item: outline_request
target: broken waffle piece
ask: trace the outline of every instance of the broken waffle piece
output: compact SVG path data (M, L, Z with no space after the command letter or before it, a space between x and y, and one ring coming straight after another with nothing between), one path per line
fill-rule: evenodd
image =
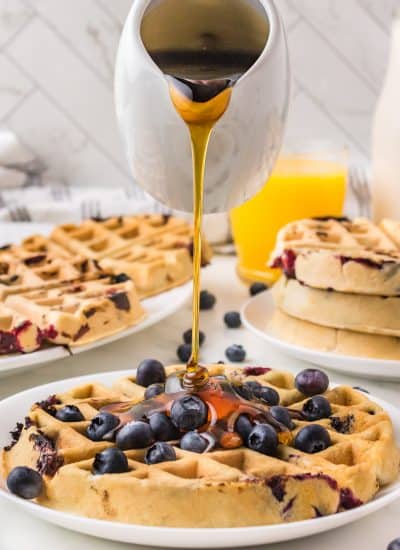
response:
M0 303L0 355L6 355L20 352L25 353L29 353L40 349L43 341L43 335L38 326L30 321L29 318L19 314L15 311Z
M113 277L106 277L96 280L63 285L54 288L33 290L19 295L10 295L5 302L10 308L34 322L45 333L47 340L53 343L74 346L85 344L105 337L136 324L144 318L145 314L139 301L135 287L132 281L127 281L120 283L115 283Z

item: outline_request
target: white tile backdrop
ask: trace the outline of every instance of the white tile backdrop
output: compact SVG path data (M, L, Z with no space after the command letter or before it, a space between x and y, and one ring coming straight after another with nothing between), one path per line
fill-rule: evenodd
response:
M129 177L114 119L112 84L115 54L123 22L133 0L0 0L0 124L16 132L22 141L42 158L49 167L50 174L68 184L129 185ZM294 75L293 96L287 138L289 143L321 139L350 147L357 154L368 156L372 112L384 77L389 44L391 13L400 0L276 0L286 21Z

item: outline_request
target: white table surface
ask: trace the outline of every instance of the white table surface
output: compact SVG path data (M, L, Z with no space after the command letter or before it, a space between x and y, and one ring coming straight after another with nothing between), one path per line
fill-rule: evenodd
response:
M120 341L78 356L70 357L47 365L38 370L0 380L0 399L25 389L52 381L85 374L133 368L145 357L155 357L167 364L176 362L175 350L181 341L181 333L191 325L191 309L189 303L185 308L160 324ZM234 267L235 258L217 257L211 266L204 270L202 287L215 293L218 301L215 310L201 313L202 329L207 335L202 350L202 360L206 362L224 360L224 351L228 345L236 343L244 345L247 351L247 364L256 364L297 371L304 368L306 364L286 357L244 329L230 330L225 328L222 319L225 311L238 309L248 297L248 290L237 278ZM123 550L128 545L110 542L73 533L41 522L21 512L18 508L0 501L0 550L41 550L46 549L67 550ZM335 550L355 547L365 550L384 550L389 542L400 535L400 501L358 522L324 534L288 543L269 545L268 550ZM395 404L399 404L399 383L383 383L352 377L348 377L330 372L331 379L352 385L361 385L376 395ZM4 241L5 233L0 231L0 241ZM227 548L231 541L227 538Z

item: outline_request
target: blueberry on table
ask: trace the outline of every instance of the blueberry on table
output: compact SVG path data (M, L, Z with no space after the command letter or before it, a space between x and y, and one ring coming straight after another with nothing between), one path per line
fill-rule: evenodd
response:
M202 290L200 293L200 309L203 310L211 310L214 306L216 302L216 297L212 294L206 290Z
M400 538L398 538L394 540L388 545L387 550L400 550Z
M268 286L264 283L259 282L255 282L250 286L249 291L251 296L254 296L268 290Z
M232 362L242 362L245 360L246 356L246 352L242 345L233 345L231 346L230 346L226 349L225 354L228 360Z
M169 417L165 413L161 412L156 412L150 416L149 420L149 424L154 436L157 441L170 441L179 439L180 435L179 431L174 425Z
M63 422L79 422L84 420L84 417L79 408L74 405L68 405L56 411L55 418Z
M183 334L183 340L185 344L191 344L192 342L192 329L187 329ZM206 337L204 333L205 332L199 331L199 345L201 346L204 342Z
M325 393L329 386L329 379L327 375L323 372L317 369L310 369L312 368L301 371L296 377L295 380L295 386L297 390L306 396L312 396Z
M95 416L92 420L86 431L86 435L93 441L100 441L102 440L119 425L120 421L118 417L110 413L102 412Z
M144 359L139 365L137 369L136 378L136 383L142 386L147 387L153 384L160 383L165 383L166 379L166 375L165 370L163 365L160 361L153 359Z
M129 471L128 461L124 453L120 449L116 448L108 448L99 453L95 455L92 472L96 475L124 473Z
M274 419L288 428L292 430L294 427L290 414L287 408L280 406L272 406L269 411L272 416Z
M259 424L253 428L248 437L247 441L247 445L250 449L266 455L274 455L277 449L278 445L278 437L276 432L273 427L268 424Z
M331 445L331 441L329 433L325 428L317 424L313 424L303 427L298 433L295 438L294 444L295 448L306 453L314 454L323 451Z
M117 432L116 439L116 444L121 450L142 449L148 447L154 442L154 435L149 424L142 421L133 421L128 423Z
M231 312L227 312L224 316L224 321L227 327L230 328L239 328L242 324L240 313L236 311L229 311Z
M261 389L256 392L255 395L256 397L265 403L270 406L275 406L279 405L280 399L279 393L274 389L268 386L261 386Z
M20 466L13 469L10 473L7 479L7 486L10 492L24 499L29 500L36 498L40 495L43 489L43 480L40 474L36 471L27 467Z
M215 445L215 441L212 435L208 434L201 434L196 431L192 431L185 434L182 438L180 444L181 449L201 454L213 447L213 442Z
M192 352L192 348L191 344L181 344L177 349L177 355L179 359L182 363L187 363L190 359Z
M172 446L167 443L163 442L157 442L151 447L146 451L145 460L146 464L150 465L170 461L174 461L177 459L176 455L175 450Z
M165 385L161 383L157 383L151 385L147 387L145 393L144 392L144 397L146 400L151 399L165 392Z
M330 417L332 413L330 402L323 396L318 395L314 396L305 403L302 410L304 416L307 421L314 421Z
M187 395L182 397L174 402L171 408L171 419L173 423L179 430L190 431L201 427L206 423L208 415L208 407L200 398L194 395Z
M246 414L242 414L237 418L235 426L235 430L241 437L244 443L246 444L249 436L254 427L254 425Z

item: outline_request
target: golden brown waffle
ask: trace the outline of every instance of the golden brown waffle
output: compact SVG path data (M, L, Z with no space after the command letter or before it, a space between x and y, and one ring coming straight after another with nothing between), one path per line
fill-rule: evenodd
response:
M330 401L332 412L330 418L316 421L329 431L333 445L313 455L302 452L292 446L279 445L277 456L268 456L243 448L198 454L175 448L177 460L148 466L144 460L145 450L125 451L131 471L121 474L92 475L95 454L113 442L94 443L84 435L89 422L102 406L119 401L139 402L145 389L137 385L133 376L118 381L111 390L94 382L53 397L32 409L27 420L13 434L13 443L1 456L1 471L4 478L15 466L28 465L44 474L45 490L37 503L48 507L88 517L137 524L182 527L230 527L272 524L320 517L357 506L372 499L381 487L394 481L399 472L399 453L395 443L392 424L386 412L360 391L343 386L327 391L325 397ZM255 381L278 390L282 404L301 411L305 398L295 389L293 374L262 368L250 367L244 370L222 365L214 365L210 367L211 375L224 375L236 382ZM84 421L75 423L60 422L54 416L55 410L67 405L77 405L84 417ZM303 420L296 420L293 436L308 423ZM181 368L174 366L167 369L169 375Z
M315 324L340 329L350 330L358 332L400 337L400 317L398 313L400 309L400 297L394 296L383 298L379 296L370 296L362 294L343 293L312 288L294 279L287 279L284 275L274 287L272 292L277 307L289 315Z
M21 315L38 325L41 330L45 331L48 341L57 344L67 344L71 346L82 345L115 333L138 323L144 318L145 313L139 301L134 285L131 281L116 283L112 277L105 277L94 280L62 285L52 288L44 288L33 290L17 295L10 295L6 300L6 305Z
M43 337L41 331L38 326L32 323L28 318L21 315L11 309L0 303L0 355L5 354L9 354L18 352L29 353L35 351L41 347Z
M3 253L0 259L0 300L4 301L9 294L20 294L36 288L43 288L48 289L65 283L71 281L88 280L98 278L103 272L96 260L92 260L76 257L64 258L44 253L32 255L32 253L27 253L20 250L18 254L10 253Z
M192 278L192 242L193 233L191 226L184 226L178 230L146 239L140 244L133 245L100 261L101 267L115 274L126 273L134 282L140 296L145 297L154 295L185 283ZM210 261L212 253L206 241L203 247L203 263L206 264Z
M265 329L266 333L297 346L308 348L321 351L353 356L389 360L398 360L400 356L400 338L396 337L362 333L318 325L288 315L277 308L272 317L268 322Z
M134 244L140 243L147 238L179 229L187 224L183 220L169 216L157 215L139 215L141 216L112 218L102 221L88 220L79 225L68 224L57 227L50 236L52 240L73 253L98 260L112 255Z
M295 278L311 287L322 289L331 289L341 292L393 296L400 294L400 233L398 229L398 223L390 220L385 220L378 226L365 219L357 219L352 222L333 219L323 220L306 219L286 225L278 234L276 247L271 257L270 265L281 267L288 278Z

